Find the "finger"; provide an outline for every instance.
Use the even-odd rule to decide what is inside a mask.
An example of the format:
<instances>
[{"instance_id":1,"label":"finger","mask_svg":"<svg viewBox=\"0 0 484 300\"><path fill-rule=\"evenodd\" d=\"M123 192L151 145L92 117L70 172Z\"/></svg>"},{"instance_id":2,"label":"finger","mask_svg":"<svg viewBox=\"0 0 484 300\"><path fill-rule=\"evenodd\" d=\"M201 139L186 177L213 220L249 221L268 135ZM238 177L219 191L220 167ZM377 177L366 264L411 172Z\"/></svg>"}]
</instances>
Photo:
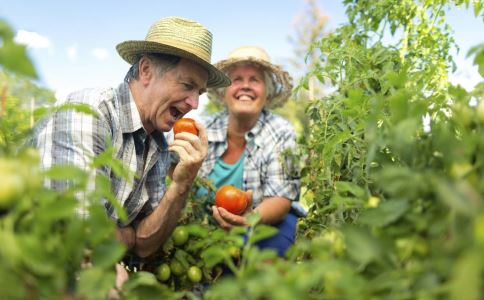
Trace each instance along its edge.
<instances>
[{"instance_id":1,"label":"finger","mask_svg":"<svg viewBox=\"0 0 484 300\"><path fill-rule=\"evenodd\" d=\"M203 146L201 141L200 138L190 133L185 132L181 132L176 135L176 139L172 143L177 143L188 142L191 146L192 147L199 152L205 157L207 152L208 146Z\"/></svg>"},{"instance_id":2,"label":"finger","mask_svg":"<svg viewBox=\"0 0 484 300\"><path fill-rule=\"evenodd\" d=\"M226 230L229 230L233 227L228 223L226 222L220 214L219 208L215 207L217 206L212 206L212 211L214 219L215 219L220 226L221 227Z\"/></svg>"},{"instance_id":3,"label":"finger","mask_svg":"<svg viewBox=\"0 0 484 300\"><path fill-rule=\"evenodd\" d=\"M187 153L188 153L191 155L195 155L199 154L199 151L193 147L193 146L190 141L180 139L176 139L170 146L171 147L181 147L185 149Z\"/></svg>"},{"instance_id":4,"label":"finger","mask_svg":"<svg viewBox=\"0 0 484 300\"><path fill-rule=\"evenodd\" d=\"M199 141L200 139L199 137L191 133L187 132L180 132L176 134L175 137L174 141L182 139L184 140L191 141Z\"/></svg>"},{"instance_id":5,"label":"finger","mask_svg":"<svg viewBox=\"0 0 484 300\"><path fill-rule=\"evenodd\" d=\"M190 156L184 147L177 145L173 145L173 144L168 147L169 151L173 151L177 153L179 158L179 162L182 161L188 161L186 160L190 158Z\"/></svg>"},{"instance_id":6,"label":"finger","mask_svg":"<svg viewBox=\"0 0 484 300\"><path fill-rule=\"evenodd\" d=\"M197 121L195 121L195 125L197 128L199 132L198 136L200 139L201 143L203 147L208 147L208 140L205 127L199 122Z\"/></svg>"},{"instance_id":7,"label":"finger","mask_svg":"<svg viewBox=\"0 0 484 300\"><path fill-rule=\"evenodd\" d=\"M234 226L244 226L246 223L246 218L235 214L233 214L223 208L219 208L219 213L221 217L222 217L224 221Z\"/></svg>"},{"instance_id":8,"label":"finger","mask_svg":"<svg viewBox=\"0 0 484 300\"><path fill-rule=\"evenodd\" d=\"M253 202L253 190L246 190L245 193L247 197L248 201L247 206L243 213L244 214L245 214L252 211L253 210L252 206Z\"/></svg>"}]
</instances>

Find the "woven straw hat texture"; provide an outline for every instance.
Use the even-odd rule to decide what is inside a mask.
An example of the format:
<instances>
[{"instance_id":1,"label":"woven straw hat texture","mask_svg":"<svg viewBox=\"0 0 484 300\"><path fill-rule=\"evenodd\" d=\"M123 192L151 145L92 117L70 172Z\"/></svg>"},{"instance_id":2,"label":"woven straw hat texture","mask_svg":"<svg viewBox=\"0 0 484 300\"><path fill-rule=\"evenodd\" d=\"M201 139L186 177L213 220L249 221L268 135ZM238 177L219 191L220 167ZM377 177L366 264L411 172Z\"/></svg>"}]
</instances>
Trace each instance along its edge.
<instances>
[{"instance_id":1,"label":"woven straw hat texture","mask_svg":"<svg viewBox=\"0 0 484 300\"><path fill-rule=\"evenodd\" d=\"M179 17L166 17L155 22L150 28L144 40L133 40L125 41L117 45L116 48L120 56L129 63L133 64L138 56L142 54L153 53L160 53L174 55L191 60L199 64L207 70L209 74L207 85L210 88L223 87L229 85L230 81L226 75L211 64L212 40L212 33L202 25L195 21Z\"/></svg>"}]
</instances>

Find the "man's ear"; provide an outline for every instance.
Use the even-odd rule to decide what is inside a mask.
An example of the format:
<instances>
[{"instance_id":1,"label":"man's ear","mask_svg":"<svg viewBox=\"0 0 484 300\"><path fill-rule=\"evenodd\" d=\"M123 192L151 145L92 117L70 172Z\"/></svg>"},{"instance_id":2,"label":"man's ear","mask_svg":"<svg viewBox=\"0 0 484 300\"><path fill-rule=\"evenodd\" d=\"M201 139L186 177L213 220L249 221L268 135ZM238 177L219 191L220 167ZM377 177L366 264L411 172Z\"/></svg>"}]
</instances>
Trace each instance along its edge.
<instances>
[{"instance_id":1,"label":"man's ear","mask_svg":"<svg viewBox=\"0 0 484 300\"><path fill-rule=\"evenodd\" d=\"M146 84L150 81L153 75L153 63L148 57L144 56L140 59L139 64L139 79L141 83Z\"/></svg>"}]
</instances>

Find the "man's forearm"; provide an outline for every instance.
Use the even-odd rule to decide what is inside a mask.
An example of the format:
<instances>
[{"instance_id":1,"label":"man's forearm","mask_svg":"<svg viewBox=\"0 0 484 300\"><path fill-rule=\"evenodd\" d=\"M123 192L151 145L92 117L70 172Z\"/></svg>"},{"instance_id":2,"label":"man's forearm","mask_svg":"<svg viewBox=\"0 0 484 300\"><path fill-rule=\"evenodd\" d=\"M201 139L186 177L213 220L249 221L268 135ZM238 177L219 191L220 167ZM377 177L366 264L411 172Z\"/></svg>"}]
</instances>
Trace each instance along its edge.
<instances>
[{"instance_id":1,"label":"man's forearm","mask_svg":"<svg viewBox=\"0 0 484 300\"><path fill-rule=\"evenodd\" d=\"M117 240L126 246L128 250L134 247L135 245L135 241L136 237L135 236L135 232L134 228L130 226L125 226L127 227L117 227L116 230L116 236Z\"/></svg>"},{"instance_id":2,"label":"man's forearm","mask_svg":"<svg viewBox=\"0 0 484 300\"><path fill-rule=\"evenodd\" d=\"M135 251L138 256L143 257L151 256L170 236L176 225L182 210L186 203L186 199L191 185L182 185L172 182L157 208L149 215L140 222L136 229L136 238Z\"/></svg>"}]
</instances>

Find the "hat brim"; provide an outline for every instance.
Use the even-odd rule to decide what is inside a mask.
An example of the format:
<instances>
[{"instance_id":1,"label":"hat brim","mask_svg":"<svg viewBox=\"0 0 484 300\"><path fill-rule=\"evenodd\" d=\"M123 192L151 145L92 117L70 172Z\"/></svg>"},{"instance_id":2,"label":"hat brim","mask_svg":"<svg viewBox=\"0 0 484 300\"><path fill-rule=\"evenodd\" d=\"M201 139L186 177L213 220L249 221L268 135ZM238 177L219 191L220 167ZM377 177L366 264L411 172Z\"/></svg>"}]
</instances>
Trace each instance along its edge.
<instances>
[{"instance_id":1,"label":"hat brim","mask_svg":"<svg viewBox=\"0 0 484 300\"><path fill-rule=\"evenodd\" d=\"M120 43L115 47L121 57L130 64L133 64L139 55L150 53L159 53L179 56L196 62L208 71L208 75L207 88L218 88L230 85L230 79L221 71L218 68L193 54L178 48L168 45L160 43L141 40L131 40Z\"/></svg>"},{"instance_id":2,"label":"hat brim","mask_svg":"<svg viewBox=\"0 0 484 300\"><path fill-rule=\"evenodd\" d=\"M267 108L273 109L282 106L289 98L292 92L292 77L278 65L276 65L256 57L248 56L250 57L238 58L231 58L220 61L214 65L224 73L228 70L230 66L240 63L254 63L259 65L265 70L270 72L273 82L275 90L271 98L267 100ZM223 98L223 89L209 89L209 99L214 99L221 102Z\"/></svg>"}]
</instances>

